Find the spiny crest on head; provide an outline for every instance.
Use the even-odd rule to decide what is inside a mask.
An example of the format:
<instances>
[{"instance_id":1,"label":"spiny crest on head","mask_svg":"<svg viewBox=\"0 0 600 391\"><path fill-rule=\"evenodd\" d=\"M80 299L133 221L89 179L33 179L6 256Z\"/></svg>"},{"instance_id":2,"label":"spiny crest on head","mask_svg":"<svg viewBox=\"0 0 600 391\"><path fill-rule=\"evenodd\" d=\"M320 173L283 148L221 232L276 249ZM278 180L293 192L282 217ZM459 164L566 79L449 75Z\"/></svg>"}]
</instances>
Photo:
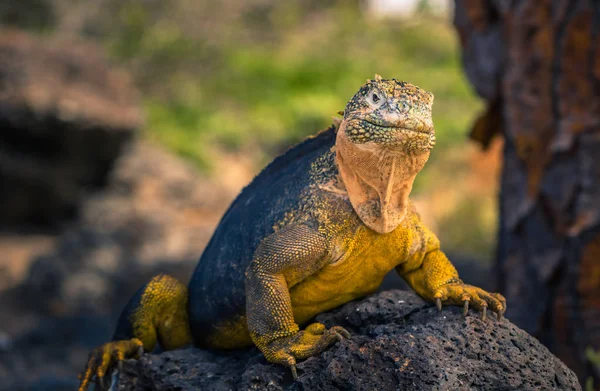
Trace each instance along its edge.
<instances>
[{"instance_id":1,"label":"spiny crest on head","mask_svg":"<svg viewBox=\"0 0 600 391\"><path fill-rule=\"evenodd\" d=\"M379 83L385 80L378 74L375 74L375 75L374 79L367 79L366 83L368 84L375 83Z\"/></svg>"},{"instance_id":2,"label":"spiny crest on head","mask_svg":"<svg viewBox=\"0 0 600 391\"><path fill-rule=\"evenodd\" d=\"M401 81L394 79L383 79L379 74L375 74L374 79L368 79L364 85L360 89L348 102L344 111L339 113L344 118L352 112L362 110L370 105L365 99L374 89L378 90L386 95L388 99L393 97L398 100L410 102L411 105L425 111L431 111L431 107L433 102L433 94L407 82Z\"/></svg>"},{"instance_id":3,"label":"spiny crest on head","mask_svg":"<svg viewBox=\"0 0 600 391\"><path fill-rule=\"evenodd\" d=\"M409 100L427 104L430 105L433 103L434 95L431 93L422 89L417 86L404 81L396 80L395 78L391 79L383 79L379 74L375 74L374 79L367 80L367 84L377 84L377 87L384 90L392 95L395 95Z\"/></svg>"}]
</instances>

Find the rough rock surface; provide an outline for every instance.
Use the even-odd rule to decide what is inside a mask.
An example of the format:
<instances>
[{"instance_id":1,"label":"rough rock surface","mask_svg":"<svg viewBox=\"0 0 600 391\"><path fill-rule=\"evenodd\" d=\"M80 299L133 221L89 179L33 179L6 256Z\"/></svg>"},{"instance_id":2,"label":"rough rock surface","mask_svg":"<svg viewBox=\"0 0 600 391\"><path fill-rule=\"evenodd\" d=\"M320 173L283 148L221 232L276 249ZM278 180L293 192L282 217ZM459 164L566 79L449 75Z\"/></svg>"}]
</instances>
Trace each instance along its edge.
<instances>
[{"instance_id":1,"label":"rough rock surface","mask_svg":"<svg viewBox=\"0 0 600 391\"><path fill-rule=\"evenodd\" d=\"M39 314L62 316L86 314L108 314L123 307L131 295L154 275L160 272L168 272L185 282L189 277L218 220L237 191L203 177L188 163L148 143L136 142L128 148L117 162L105 189L86 199L81 209L80 219L66 229L56 242L53 249L33 260L22 281L6 294L19 299L21 309L30 309Z\"/></svg>"},{"instance_id":2,"label":"rough rock surface","mask_svg":"<svg viewBox=\"0 0 600 391\"><path fill-rule=\"evenodd\" d=\"M257 349L221 354L192 348L155 355L145 355L139 361L127 360L118 385L118 390L401 390L581 390L576 375L535 339L505 319L499 323L495 318L483 321L477 316L462 317L460 308L454 307L444 308L442 314L411 292L395 290L383 292L363 300L350 303L332 312L319 315L316 320L331 326L337 324L346 327L352 334L352 338L339 343L319 356L308 359L298 365L299 378L294 382L289 371L281 367L267 363Z\"/></svg>"},{"instance_id":3,"label":"rough rock surface","mask_svg":"<svg viewBox=\"0 0 600 391\"><path fill-rule=\"evenodd\" d=\"M56 226L75 215L82 199L89 191L103 185L115 159L121 154L123 147L144 122L137 92L127 74L110 65L95 45L42 39L14 30L0 30L0 188L0 226Z\"/></svg>"},{"instance_id":4,"label":"rough rock surface","mask_svg":"<svg viewBox=\"0 0 600 391\"><path fill-rule=\"evenodd\" d=\"M116 162L105 188L86 198L82 205L79 219L69 224L61 235L49 237L40 236L20 236L16 242L14 233L0 233L0 293L0 390L32 390L57 391L77 389L77 373L81 371L91 350L111 338L120 310L138 288L159 272L166 272L186 282L214 228L230 202L252 175L249 164L228 158L219 162L215 169L223 169L222 165L227 165L229 176L211 179L198 173L192 165L154 145L142 141L131 144Z\"/></svg>"}]
</instances>

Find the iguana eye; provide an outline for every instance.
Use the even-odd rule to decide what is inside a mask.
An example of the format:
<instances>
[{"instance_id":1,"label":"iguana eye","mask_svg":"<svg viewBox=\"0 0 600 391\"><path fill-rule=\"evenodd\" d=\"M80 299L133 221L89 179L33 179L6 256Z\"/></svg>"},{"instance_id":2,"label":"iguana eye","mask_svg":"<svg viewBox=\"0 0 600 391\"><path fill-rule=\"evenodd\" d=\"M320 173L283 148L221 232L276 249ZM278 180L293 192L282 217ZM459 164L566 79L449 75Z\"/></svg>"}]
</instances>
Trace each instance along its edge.
<instances>
[{"instance_id":1,"label":"iguana eye","mask_svg":"<svg viewBox=\"0 0 600 391\"><path fill-rule=\"evenodd\" d=\"M406 101L401 101L399 105L399 108L401 112L407 112L409 111L411 107L410 106Z\"/></svg>"},{"instance_id":2,"label":"iguana eye","mask_svg":"<svg viewBox=\"0 0 600 391\"><path fill-rule=\"evenodd\" d=\"M373 106L378 107L382 105L384 101L383 96L383 94L377 90L372 90L367 96L367 102Z\"/></svg>"}]
</instances>

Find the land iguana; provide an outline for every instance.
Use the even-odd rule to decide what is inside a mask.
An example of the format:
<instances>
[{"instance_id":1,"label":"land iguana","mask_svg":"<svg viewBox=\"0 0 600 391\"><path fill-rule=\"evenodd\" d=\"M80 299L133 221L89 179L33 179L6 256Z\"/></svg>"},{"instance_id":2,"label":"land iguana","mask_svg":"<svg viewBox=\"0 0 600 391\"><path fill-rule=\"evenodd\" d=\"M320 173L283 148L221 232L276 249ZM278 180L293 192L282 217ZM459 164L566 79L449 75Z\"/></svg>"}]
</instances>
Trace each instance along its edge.
<instances>
[{"instance_id":1,"label":"land iguana","mask_svg":"<svg viewBox=\"0 0 600 391\"><path fill-rule=\"evenodd\" d=\"M307 324L316 315L375 292L385 275L393 268L422 298L436 303L439 310L446 304L463 306L465 316L470 306L480 311L485 320L488 307L500 320L507 306L503 296L462 283L456 270L441 250L438 238L423 225L409 197L415 177L425 164L435 143L432 111L433 95L411 84L393 79L387 81L376 75L375 79L367 81L346 105L341 122L306 140L275 159L239 194L221 220L199 261L188 287L165 274L155 277L135 294L122 313L112 341L92 351L81 380L80 391L85 390L94 377L101 382L107 371L128 358L137 358L145 351L152 351L158 342L163 349L170 350L192 344L203 348L236 349L256 345L270 362L289 367L296 379L296 362L321 353L338 340L351 337L340 325L328 328L319 323Z\"/></svg>"}]
</instances>

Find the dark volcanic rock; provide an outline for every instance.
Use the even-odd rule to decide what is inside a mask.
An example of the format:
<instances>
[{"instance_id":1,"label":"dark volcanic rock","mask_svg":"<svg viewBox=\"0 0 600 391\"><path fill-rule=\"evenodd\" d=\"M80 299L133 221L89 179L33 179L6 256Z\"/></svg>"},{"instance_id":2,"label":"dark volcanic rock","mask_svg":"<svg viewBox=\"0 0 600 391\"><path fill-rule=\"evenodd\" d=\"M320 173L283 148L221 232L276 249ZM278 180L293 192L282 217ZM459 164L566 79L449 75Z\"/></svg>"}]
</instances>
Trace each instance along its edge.
<instances>
[{"instance_id":1,"label":"dark volcanic rock","mask_svg":"<svg viewBox=\"0 0 600 391\"><path fill-rule=\"evenodd\" d=\"M50 391L70 391L76 389L79 383L76 374L81 372L84 364L87 360L91 347L98 346L106 341L106 335L110 335L114 327L114 318L82 315L57 319L45 318L40 321L40 326L18 337L14 340L7 340L5 344L0 345L0 391L35 391L39 390Z\"/></svg>"},{"instance_id":2,"label":"dark volcanic rock","mask_svg":"<svg viewBox=\"0 0 600 391\"><path fill-rule=\"evenodd\" d=\"M0 188L0 225L54 225L75 214L82 198L90 190L103 185L114 161L120 155L122 147L142 124L142 114L136 91L127 75L111 66L101 54L102 50L90 44L44 40L13 30L2 30L0 34Z\"/></svg>"},{"instance_id":3,"label":"dark volcanic rock","mask_svg":"<svg viewBox=\"0 0 600 391\"><path fill-rule=\"evenodd\" d=\"M157 273L168 273L186 283L218 220L237 190L232 191L203 177L188 163L156 147L143 142L135 142L125 150L122 157L118 160L105 188L86 199L81 208L80 218L65 230L58 239L53 250L33 260L23 280L4 295L0 294L0 303L3 296L19 304L20 309L51 316L74 316L80 314L111 314L114 310L120 311L135 291Z\"/></svg>"},{"instance_id":4,"label":"dark volcanic rock","mask_svg":"<svg viewBox=\"0 0 600 391\"><path fill-rule=\"evenodd\" d=\"M126 148L110 173L107 186L88 197L82 204L79 219L67 226L59 237L41 241L21 236L19 241L0 235L0 283L0 390L60 391L76 389L78 372L82 370L92 349L110 339L120 312L134 292L154 275L163 272L175 276L185 283L192 273L198 258L227 206L251 175L239 161L224 161L228 166L228 177L209 178L198 173L191 164L157 147L142 141L136 141ZM30 251L23 251L37 246L37 256L26 258ZM17 270L2 270L3 262Z\"/></svg>"},{"instance_id":5,"label":"dark volcanic rock","mask_svg":"<svg viewBox=\"0 0 600 391\"><path fill-rule=\"evenodd\" d=\"M401 291L386 291L361 301L353 302L329 313L318 315L317 320L329 326L337 324L346 327L352 334L352 339L337 344L319 356L310 358L298 365L299 377L294 383L288 370L268 363L257 349L224 354L196 349L189 349L144 356L138 361L127 361L117 389L124 390L396 390L581 390L576 375L534 338L506 320L499 322L494 318L483 321L477 316L462 317L460 308L447 306L441 313L411 292Z\"/></svg>"}]
</instances>

